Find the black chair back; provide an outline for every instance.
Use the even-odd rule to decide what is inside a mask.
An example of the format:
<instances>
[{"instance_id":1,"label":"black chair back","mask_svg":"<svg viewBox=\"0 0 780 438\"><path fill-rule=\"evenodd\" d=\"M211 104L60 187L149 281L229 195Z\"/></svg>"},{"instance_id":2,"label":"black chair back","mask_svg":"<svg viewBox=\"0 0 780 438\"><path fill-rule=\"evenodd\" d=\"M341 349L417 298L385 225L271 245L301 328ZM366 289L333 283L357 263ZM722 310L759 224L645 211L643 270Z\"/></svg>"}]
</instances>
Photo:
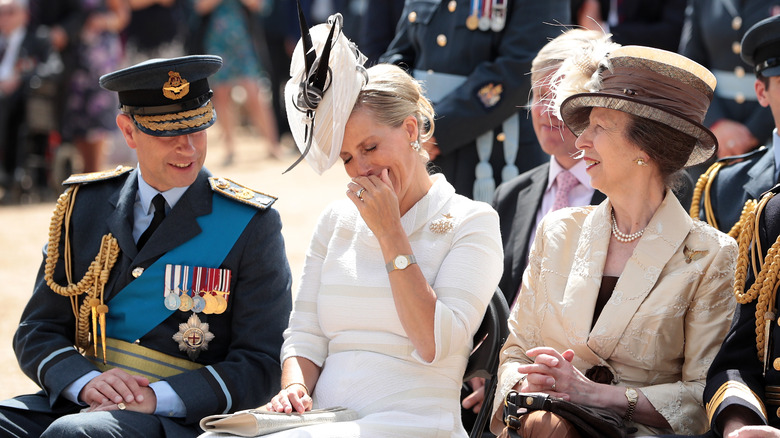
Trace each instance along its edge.
<instances>
[{"instance_id":1,"label":"black chair back","mask_svg":"<svg viewBox=\"0 0 780 438\"><path fill-rule=\"evenodd\" d=\"M509 308L501 290L497 288L487 308L481 324L474 337L474 348L470 356L464 375L464 382L476 377L481 377L485 379L485 399L470 434L471 438L480 437L490 416L492 408L492 403L497 384L497 371L501 349L508 335L508 326Z\"/></svg>"}]
</instances>

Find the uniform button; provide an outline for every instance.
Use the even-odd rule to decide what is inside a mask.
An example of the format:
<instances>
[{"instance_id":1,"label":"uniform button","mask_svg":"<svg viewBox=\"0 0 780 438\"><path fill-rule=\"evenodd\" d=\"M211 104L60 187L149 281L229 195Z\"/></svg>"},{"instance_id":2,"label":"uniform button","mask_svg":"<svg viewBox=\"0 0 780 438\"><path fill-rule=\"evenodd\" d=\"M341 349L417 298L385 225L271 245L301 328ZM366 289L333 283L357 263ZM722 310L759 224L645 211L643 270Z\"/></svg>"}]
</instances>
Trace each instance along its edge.
<instances>
[{"instance_id":1,"label":"uniform button","mask_svg":"<svg viewBox=\"0 0 780 438\"><path fill-rule=\"evenodd\" d=\"M780 371L780 357L778 358L777 358L773 361L773 365L774 369Z\"/></svg>"},{"instance_id":2,"label":"uniform button","mask_svg":"<svg viewBox=\"0 0 780 438\"><path fill-rule=\"evenodd\" d=\"M496 136L497 141L502 142L504 142L506 138L506 135L502 132Z\"/></svg>"},{"instance_id":3,"label":"uniform button","mask_svg":"<svg viewBox=\"0 0 780 438\"><path fill-rule=\"evenodd\" d=\"M736 66L734 70L735 75L739 78L741 78L745 76L745 69L741 66Z\"/></svg>"},{"instance_id":4,"label":"uniform button","mask_svg":"<svg viewBox=\"0 0 780 438\"><path fill-rule=\"evenodd\" d=\"M144 271L144 268L140 267L137 267L132 270L132 276L135 278L139 278L137 277L141 276Z\"/></svg>"},{"instance_id":5,"label":"uniform button","mask_svg":"<svg viewBox=\"0 0 780 438\"><path fill-rule=\"evenodd\" d=\"M437 44L441 47L445 47L447 43L447 37L443 34L441 34L437 36L436 40Z\"/></svg>"},{"instance_id":6,"label":"uniform button","mask_svg":"<svg viewBox=\"0 0 780 438\"><path fill-rule=\"evenodd\" d=\"M741 104L745 102L745 98L744 94L740 93L737 93L734 100L735 100L736 103Z\"/></svg>"},{"instance_id":7,"label":"uniform button","mask_svg":"<svg viewBox=\"0 0 780 438\"><path fill-rule=\"evenodd\" d=\"M733 30L738 30L741 28L742 24L742 18L739 16L737 16L733 18L731 25Z\"/></svg>"},{"instance_id":8,"label":"uniform button","mask_svg":"<svg viewBox=\"0 0 780 438\"><path fill-rule=\"evenodd\" d=\"M779 418L780 416L780 408L778 408L776 412L776 414Z\"/></svg>"},{"instance_id":9,"label":"uniform button","mask_svg":"<svg viewBox=\"0 0 780 438\"><path fill-rule=\"evenodd\" d=\"M736 41L732 43L732 50L734 54L740 54L741 50L741 44L738 42Z\"/></svg>"},{"instance_id":10,"label":"uniform button","mask_svg":"<svg viewBox=\"0 0 780 438\"><path fill-rule=\"evenodd\" d=\"M411 24L412 23L416 22L417 14L417 13L413 11L408 14L408 20Z\"/></svg>"},{"instance_id":11,"label":"uniform button","mask_svg":"<svg viewBox=\"0 0 780 438\"><path fill-rule=\"evenodd\" d=\"M454 13L457 7L457 1L455 0L451 0L448 4L448 8L449 12Z\"/></svg>"}]
</instances>

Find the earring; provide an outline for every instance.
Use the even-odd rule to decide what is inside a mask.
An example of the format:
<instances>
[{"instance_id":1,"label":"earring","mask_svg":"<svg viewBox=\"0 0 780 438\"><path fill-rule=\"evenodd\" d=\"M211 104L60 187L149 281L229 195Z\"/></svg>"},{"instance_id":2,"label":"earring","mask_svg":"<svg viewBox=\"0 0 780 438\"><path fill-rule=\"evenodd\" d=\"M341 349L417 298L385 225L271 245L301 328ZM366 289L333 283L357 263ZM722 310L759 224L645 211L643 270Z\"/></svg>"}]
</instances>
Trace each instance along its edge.
<instances>
[{"instance_id":1,"label":"earring","mask_svg":"<svg viewBox=\"0 0 780 438\"><path fill-rule=\"evenodd\" d=\"M635 160L635 163L640 166L647 166L647 163L641 158L639 158Z\"/></svg>"},{"instance_id":2,"label":"earring","mask_svg":"<svg viewBox=\"0 0 780 438\"><path fill-rule=\"evenodd\" d=\"M421 146L418 140L416 140L410 143L410 144L413 149L417 152L420 152L421 150Z\"/></svg>"}]
</instances>

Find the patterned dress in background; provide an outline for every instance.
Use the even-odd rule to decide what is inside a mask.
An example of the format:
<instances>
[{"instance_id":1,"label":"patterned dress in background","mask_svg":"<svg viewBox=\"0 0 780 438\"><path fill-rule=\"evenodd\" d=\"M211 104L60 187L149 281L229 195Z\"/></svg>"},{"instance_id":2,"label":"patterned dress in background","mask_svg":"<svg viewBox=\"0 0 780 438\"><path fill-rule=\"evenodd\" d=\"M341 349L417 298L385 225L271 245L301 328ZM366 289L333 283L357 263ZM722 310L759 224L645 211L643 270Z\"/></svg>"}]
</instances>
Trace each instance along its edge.
<instances>
[{"instance_id":1,"label":"patterned dress in background","mask_svg":"<svg viewBox=\"0 0 780 438\"><path fill-rule=\"evenodd\" d=\"M64 116L63 135L66 139L87 138L102 131L110 131L116 129L115 119L118 111L118 102L116 94L103 89L99 85L98 79L102 75L117 70L120 65L122 53L119 35L111 32L104 32L85 38L82 33L75 51L77 59L76 66L69 83L66 111ZM102 13L106 8L104 0L82 0L81 4L86 16L92 13Z\"/></svg>"},{"instance_id":2,"label":"patterned dress in background","mask_svg":"<svg viewBox=\"0 0 780 438\"><path fill-rule=\"evenodd\" d=\"M218 85L241 78L260 78L261 68L258 56L255 49L248 24L249 19L239 0L223 0L211 13L208 27L205 33L205 48L207 53L223 57L224 63L221 69L209 79L212 84Z\"/></svg>"}]
</instances>

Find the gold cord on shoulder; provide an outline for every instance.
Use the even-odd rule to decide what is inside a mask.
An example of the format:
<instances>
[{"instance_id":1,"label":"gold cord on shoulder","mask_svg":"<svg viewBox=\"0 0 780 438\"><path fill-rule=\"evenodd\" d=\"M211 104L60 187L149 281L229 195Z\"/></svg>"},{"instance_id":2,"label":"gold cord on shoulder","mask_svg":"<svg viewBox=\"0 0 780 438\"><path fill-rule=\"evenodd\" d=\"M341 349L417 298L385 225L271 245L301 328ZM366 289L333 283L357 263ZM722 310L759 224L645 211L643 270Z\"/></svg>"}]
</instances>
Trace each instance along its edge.
<instances>
[{"instance_id":1,"label":"gold cord on shoulder","mask_svg":"<svg viewBox=\"0 0 780 438\"><path fill-rule=\"evenodd\" d=\"M694 219L698 219L700 214L700 204L703 195L704 197L704 205L706 222L716 228L718 228L712 207L710 194L712 185L719 170L728 163L720 161L710 166L705 172L701 174L695 186L690 211L690 216Z\"/></svg>"},{"instance_id":2,"label":"gold cord on shoulder","mask_svg":"<svg viewBox=\"0 0 780 438\"><path fill-rule=\"evenodd\" d=\"M56 293L70 298L72 309L76 318L76 346L85 351L90 345L90 315L92 319L93 331L91 341L97 347L97 320L99 314L103 344L103 353L105 362L105 315L109 309L104 303L104 288L112 268L118 258L119 248L117 241L110 233L102 237L100 249L84 276L79 282L74 284L72 277L72 252L70 238L70 221L79 185L69 187L59 198L51 220L44 275L45 283ZM53 279L54 273L59 257L59 244L64 223L65 232L64 245L64 264L67 286L58 285ZM87 293L79 309L78 296Z\"/></svg>"},{"instance_id":3,"label":"gold cord on shoulder","mask_svg":"<svg viewBox=\"0 0 780 438\"><path fill-rule=\"evenodd\" d=\"M778 273L780 273L780 235L767 252L766 257L762 257L763 252L761 247L758 230L760 217L767 203L775 194L770 192L758 202L751 200L746 203L739 221L732 230L739 227L739 233L737 238L739 250L735 274L734 292L737 302L741 304L748 304L757 298L755 316L756 320L755 327L757 353L759 360L763 361L766 356L765 351L768 323L775 319L775 295L778 285ZM755 280L750 289L745 292L745 287L748 265L748 252L750 257Z\"/></svg>"}]
</instances>

